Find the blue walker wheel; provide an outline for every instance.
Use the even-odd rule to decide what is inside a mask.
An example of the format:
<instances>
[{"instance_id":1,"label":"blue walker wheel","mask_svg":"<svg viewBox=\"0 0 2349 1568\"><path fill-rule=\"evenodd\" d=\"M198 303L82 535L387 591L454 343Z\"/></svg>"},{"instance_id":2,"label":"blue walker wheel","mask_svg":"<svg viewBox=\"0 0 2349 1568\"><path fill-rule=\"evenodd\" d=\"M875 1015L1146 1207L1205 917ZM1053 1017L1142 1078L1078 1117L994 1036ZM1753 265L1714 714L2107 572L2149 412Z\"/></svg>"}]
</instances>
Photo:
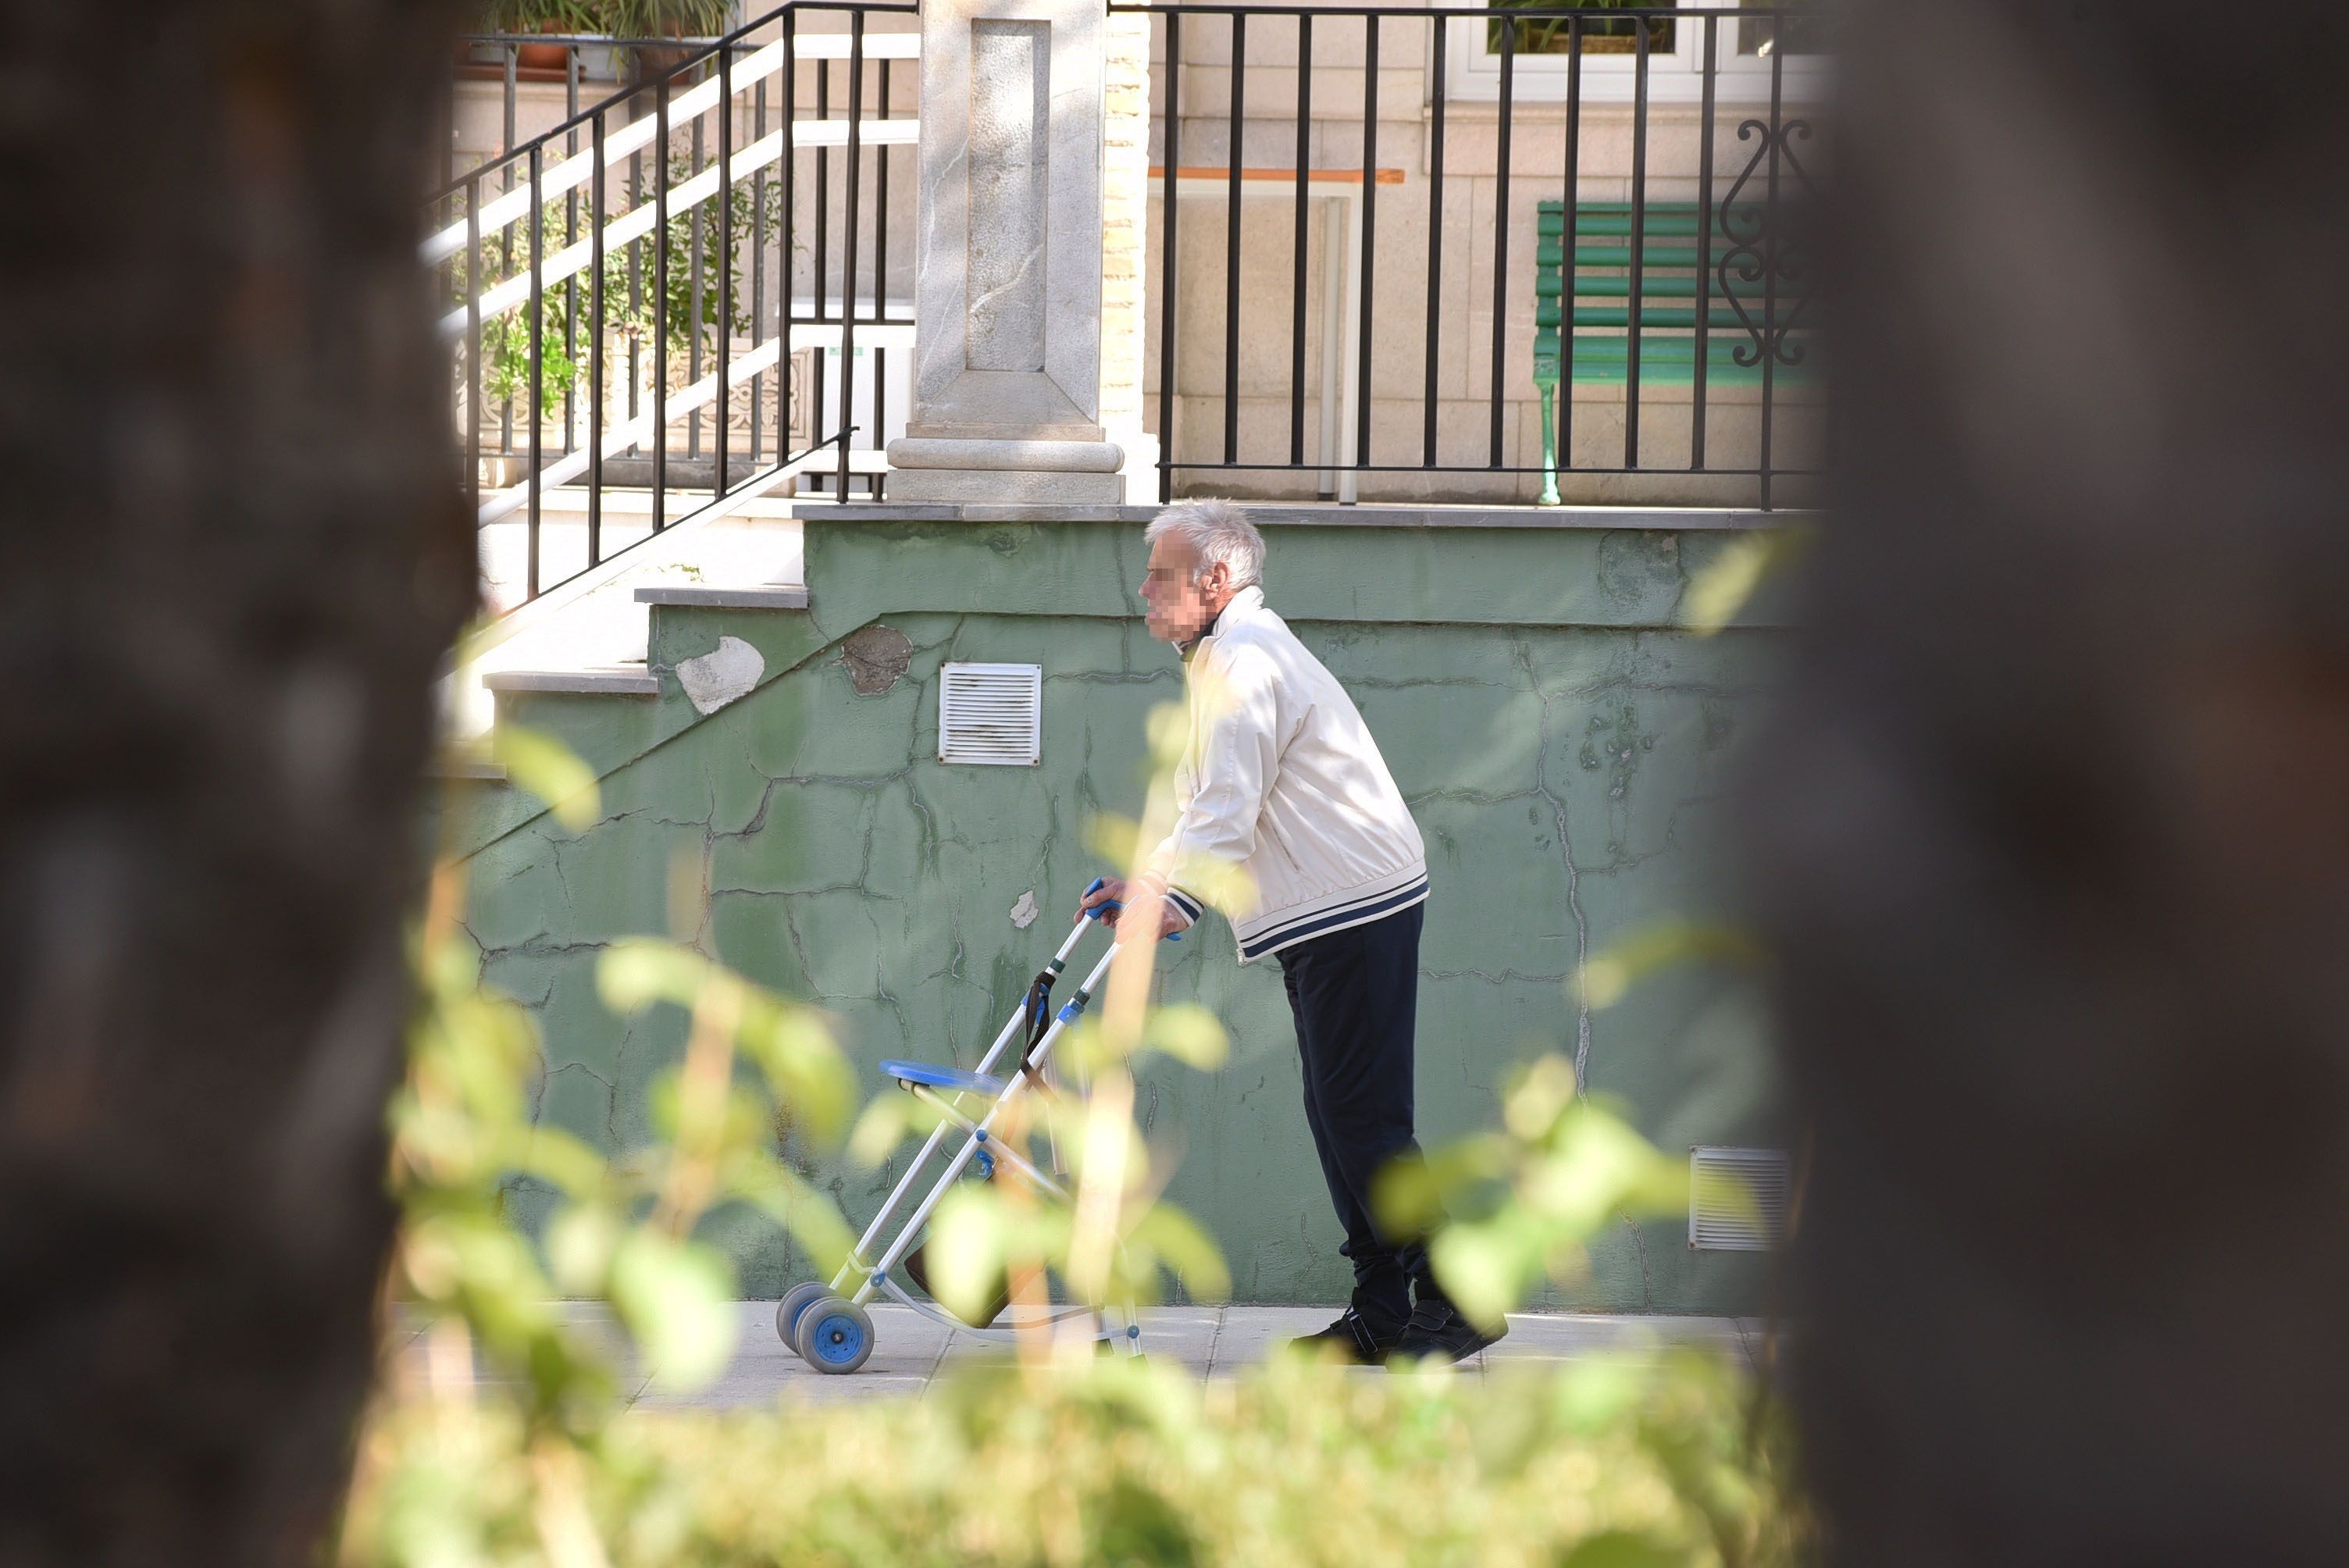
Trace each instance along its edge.
<instances>
[{"instance_id":1,"label":"blue walker wheel","mask_svg":"<svg viewBox=\"0 0 2349 1568\"><path fill-rule=\"evenodd\" d=\"M776 1330L783 1344L796 1351L796 1327L806 1307L832 1294L829 1285L820 1282L806 1282L793 1287L781 1298L776 1312Z\"/></svg>"},{"instance_id":2,"label":"blue walker wheel","mask_svg":"<svg viewBox=\"0 0 2349 1568\"><path fill-rule=\"evenodd\" d=\"M803 1310L797 1326L794 1346L809 1366L824 1374L846 1374L859 1369L871 1354L874 1341L874 1326L864 1309L845 1299L827 1295Z\"/></svg>"}]
</instances>

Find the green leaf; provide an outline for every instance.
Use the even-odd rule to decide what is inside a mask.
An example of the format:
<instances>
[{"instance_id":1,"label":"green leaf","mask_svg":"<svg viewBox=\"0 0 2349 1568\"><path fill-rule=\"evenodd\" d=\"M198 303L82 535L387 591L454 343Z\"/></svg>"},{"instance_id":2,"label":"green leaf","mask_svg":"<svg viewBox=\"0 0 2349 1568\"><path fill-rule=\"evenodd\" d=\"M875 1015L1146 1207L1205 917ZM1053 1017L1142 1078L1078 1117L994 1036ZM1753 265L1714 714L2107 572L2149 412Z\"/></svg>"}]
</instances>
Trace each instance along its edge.
<instances>
[{"instance_id":1,"label":"green leaf","mask_svg":"<svg viewBox=\"0 0 2349 1568\"><path fill-rule=\"evenodd\" d=\"M1644 1536L1625 1531L1610 1531L1586 1540L1564 1559L1563 1568L1679 1568L1689 1561L1687 1552L1662 1545Z\"/></svg>"},{"instance_id":2,"label":"green leaf","mask_svg":"<svg viewBox=\"0 0 2349 1568\"><path fill-rule=\"evenodd\" d=\"M945 1197L936 1210L926 1247L927 1275L936 1299L957 1315L971 1319L981 1315L991 1301L1004 1273L1009 1238L1000 1200L990 1189L978 1184L959 1184Z\"/></svg>"},{"instance_id":3,"label":"green leaf","mask_svg":"<svg viewBox=\"0 0 2349 1568\"><path fill-rule=\"evenodd\" d=\"M1129 1232L1128 1243L1148 1248L1165 1266L1179 1275L1192 1298L1202 1301L1221 1301L1229 1295L1231 1284L1227 1265L1211 1237L1185 1211L1164 1202L1153 1204Z\"/></svg>"},{"instance_id":4,"label":"green leaf","mask_svg":"<svg viewBox=\"0 0 2349 1568\"><path fill-rule=\"evenodd\" d=\"M1442 1230L1429 1245L1430 1262L1444 1289L1463 1315L1488 1332L1506 1324L1506 1312L1520 1305L1527 1280L1524 1248L1505 1226L1460 1222Z\"/></svg>"},{"instance_id":5,"label":"green leaf","mask_svg":"<svg viewBox=\"0 0 2349 1568\"><path fill-rule=\"evenodd\" d=\"M1750 933L1731 924L1674 920L1653 923L1592 955L1568 985L1569 995L1594 1010L1604 1010L1620 1002L1637 982L1657 970L1688 962L1721 962L1757 970L1764 960L1764 949Z\"/></svg>"},{"instance_id":6,"label":"green leaf","mask_svg":"<svg viewBox=\"0 0 2349 1568\"><path fill-rule=\"evenodd\" d=\"M1506 1140L1493 1135L1478 1135L1428 1152L1420 1161L1397 1161L1380 1170L1373 1182L1373 1211L1381 1223L1398 1233L1423 1233L1435 1230L1446 1213L1496 1184L1510 1170L1512 1151Z\"/></svg>"},{"instance_id":7,"label":"green leaf","mask_svg":"<svg viewBox=\"0 0 2349 1568\"><path fill-rule=\"evenodd\" d=\"M834 1274L852 1248L854 1237L833 1200L773 1156L756 1150L736 1154L724 1164L721 1182L724 1196L751 1204L790 1232L822 1274Z\"/></svg>"},{"instance_id":8,"label":"green leaf","mask_svg":"<svg viewBox=\"0 0 2349 1568\"><path fill-rule=\"evenodd\" d=\"M695 1006L713 970L709 961L700 954L671 942L640 936L612 944L599 957L596 972L597 991L607 1008L627 1016L664 1001L689 1010Z\"/></svg>"},{"instance_id":9,"label":"green leaf","mask_svg":"<svg viewBox=\"0 0 2349 1568\"><path fill-rule=\"evenodd\" d=\"M856 1163L866 1170L878 1169L912 1133L926 1134L946 1119L934 1106L910 1094L893 1092L876 1097L864 1110L847 1141L847 1154Z\"/></svg>"},{"instance_id":10,"label":"green leaf","mask_svg":"<svg viewBox=\"0 0 2349 1568\"><path fill-rule=\"evenodd\" d=\"M1547 1137L1577 1097L1578 1086L1571 1062L1562 1055L1546 1055L1525 1068L1504 1096L1504 1123L1510 1135L1523 1141L1537 1141Z\"/></svg>"},{"instance_id":11,"label":"green leaf","mask_svg":"<svg viewBox=\"0 0 2349 1568\"><path fill-rule=\"evenodd\" d=\"M567 746L548 733L521 726L501 723L492 731L491 754L516 785L541 799L563 826L574 832L584 832L600 818L600 796L595 774Z\"/></svg>"},{"instance_id":12,"label":"green leaf","mask_svg":"<svg viewBox=\"0 0 2349 1568\"><path fill-rule=\"evenodd\" d=\"M1145 1048L1154 1049L1199 1070L1213 1070L1222 1066L1228 1056L1228 1037L1218 1019L1206 1008L1195 1004L1177 1004L1155 1008L1149 1016L1143 1029Z\"/></svg>"},{"instance_id":13,"label":"green leaf","mask_svg":"<svg viewBox=\"0 0 2349 1568\"><path fill-rule=\"evenodd\" d=\"M678 1241L651 1228L638 1227L625 1233L614 1249L610 1275L611 1300L663 1387L690 1392L710 1383L730 1360L739 1325L733 1305L734 1281L725 1255L705 1243Z\"/></svg>"},{"instance_id":14,"label":"green leaf","mask_svg":"<svg viewBox=\"0 0 2349 1568\"><path fill-rule=\"evenodd\" d=\"M544 1238L549 1264L556 1285L570 1296L601 1295L624 1228L618 1217L601 1204L576 1204L564 1210L549 1223Z\"/></svg>"},{"instance_id":15,"label":"green leaf","mask_svg":"<svg viewBox=\"0 0 2349 1568\"><path fill-rule=\"evenodd\" d=\"M1122 874L1141 857L1140 826L1133 820L1109 813L1096 813L1087 821L1085 844Z\"/></svg>"},{"instance_id":16,"label":"green leaf","mask_svg":"<svg viewBox=\"0 0 2349 1568\"><path fill-rule=\"evenodd\" d=\"M588 1198L601 1188L608 1172L605 1159L582 1140L561 1128L541 1125L518 1124L493 1140L485 1153L506 1171L533 1176L574 1200Z\"/></svg>"},{"instance_id":17,"label":"green leaf","mask_svg":"<svg viewBox=\"0 0 2349 1568\"><path fill-rule=\"evenodd\" d=\"M784 1005L757 988L746 987L738 1040L746 1056L760 1068L776 1099L791 1107L795 1125L829 1143L847 1120L857 1092L854 1075L821 1014L809 1007Z\"/></svg>"},{"instance_id":18,"label":"green leaf","mask_svg":"<svg viewBox=\"0 0 2349 1568\"><path fill-rule=\"evenodd\" d=\"M1682 620L1698 636L1710 636L1719 632L1736 617L1771 572L1800 552L1809 542L1808 531L1793 529L1775 529L1749 532L1727 542L1691 577L1682 600Z\"/></svg>"}]
</instances>

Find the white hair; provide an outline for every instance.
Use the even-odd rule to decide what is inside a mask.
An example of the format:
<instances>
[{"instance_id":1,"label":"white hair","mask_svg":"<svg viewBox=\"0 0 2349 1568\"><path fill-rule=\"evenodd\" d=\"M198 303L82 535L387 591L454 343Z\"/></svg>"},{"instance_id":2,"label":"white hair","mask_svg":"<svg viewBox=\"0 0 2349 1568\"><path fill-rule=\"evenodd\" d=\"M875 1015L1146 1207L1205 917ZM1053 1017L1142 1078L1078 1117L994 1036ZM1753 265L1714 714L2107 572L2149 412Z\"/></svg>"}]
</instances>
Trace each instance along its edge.
<instances>
[{"instance_id":1,"label":"white hair","mask_svg":"<svg viewBox=\"0 0 2349 1568\"><path fill-rule=\"evenodd\" d=\"M1178 502L1164 509L1145 529L1145 542L1152 544L1170 534L1189 547L1195 560L1192 579L1195 583L1215 563L1223 562L1229 571L1231 586L1236 589L1259 584L1266 545L1260 533L1237 504L1223 499L1203 499Z\"/></svg>"}]
</instances>

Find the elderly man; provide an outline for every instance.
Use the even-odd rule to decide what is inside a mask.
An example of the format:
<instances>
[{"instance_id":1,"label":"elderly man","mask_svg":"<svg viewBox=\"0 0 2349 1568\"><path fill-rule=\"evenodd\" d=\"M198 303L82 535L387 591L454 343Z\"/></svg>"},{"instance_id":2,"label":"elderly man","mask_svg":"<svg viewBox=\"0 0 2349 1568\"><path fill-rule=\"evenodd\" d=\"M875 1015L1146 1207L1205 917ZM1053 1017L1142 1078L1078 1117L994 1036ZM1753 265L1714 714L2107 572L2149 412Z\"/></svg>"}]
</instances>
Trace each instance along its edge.
<instances>
[{"instance_id":1,"label":"elderly man","mask_svg":"<svg viewBox=\"0 0 2349 1568\"><path fill-rule=\"evenodd\" d=\"M1418 1155L1413 1130L1413 1051L1418 946L1427 888L1423 841L1368 729L1346 691L1267 605L1260 580L1265 544L1258 531L1231 502L1205 500L1171 506L1147 527L1150 558L1142 589L1150 633L1176 645L1185 659L1192 731L1175 778L1178 820L1143 873L1162 903L1157 936L1183 930L1202 914L1206 902L1183 882L1205 868L1237 867L1239 907L1228 907L1243 965L1270 955L1279 960L1302 1057L1305 1110L1356 1278L1350 1306L1332 1326L1297 1343L1365 1363L1399 1356L1464 1358L1490 1342L1451 1305L1433 1278L1420 1238L1386 1233L1373 1214L1372 1182L1384 1165ZM1113 879L1086 898L1085 907L1127 897L1126 885Z\"/></svg>"}]
</instances>

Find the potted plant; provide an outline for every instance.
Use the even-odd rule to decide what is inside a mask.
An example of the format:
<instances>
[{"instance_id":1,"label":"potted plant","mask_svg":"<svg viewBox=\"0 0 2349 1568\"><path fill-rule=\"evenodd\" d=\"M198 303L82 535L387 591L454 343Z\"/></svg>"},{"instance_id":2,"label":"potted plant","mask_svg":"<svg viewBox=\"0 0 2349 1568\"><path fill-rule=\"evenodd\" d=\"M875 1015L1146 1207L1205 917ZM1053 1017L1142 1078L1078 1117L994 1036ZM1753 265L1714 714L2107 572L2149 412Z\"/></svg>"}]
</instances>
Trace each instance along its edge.
<instances>
[{"instance_id":1,"label":"potted plant","mask_svg":"<svg viewBox=\"0 0 2349 1568\"><path fill-rule=\"evenodd\" d=\"M720 36L732 29L735 6L732 0L591 0L592 7L606 19L605 30L615 36L647 38L665 37L706 37Z\"/></svg>"},{"instance_id":2,"label":"potted plant","mask_svg":"<svg viewBox=\"0 0 2349 1568\"><path fill-rule=\"evenodd\" d=\"M599 13L606 8L595 0L489 0L480 18L484 32L512 35L533 33L562 35L595 34L605 31ZM517 68L541 72L564 72L568 65L568 46L561 44L523 44L517 46Z\"/></svg>"},{"instance_id":3,"label":"potted plant","mask_svg":"<svg viewBox=\"0 0 2349 1568\"><path fill-rule=\"evenodd\" d=\"M479 20L481 31L509 35L541 33L636 39L686 38L719 36L731 29L735 12L734 0L487 0ZM566 45L518 45L517 68L559 76L567 68ZM626 50L638 79L647 79L665 69L677 58L669 50Z\"/></svg>"},{"instance_id":4,"label":"potted plant","mask_svg":"<svg viewBox=\"0 0 2349 1568\"><path fill-rule=\"evenodd\" d=\"M603 30L616 37L645 39L708 37L720 36L733 29L736 8L732 0L589 0L604 22ZM632 81L648 82L675 67L685 57L687 50L645 46L628 51Z\"/></svg>"}]
</instances>

